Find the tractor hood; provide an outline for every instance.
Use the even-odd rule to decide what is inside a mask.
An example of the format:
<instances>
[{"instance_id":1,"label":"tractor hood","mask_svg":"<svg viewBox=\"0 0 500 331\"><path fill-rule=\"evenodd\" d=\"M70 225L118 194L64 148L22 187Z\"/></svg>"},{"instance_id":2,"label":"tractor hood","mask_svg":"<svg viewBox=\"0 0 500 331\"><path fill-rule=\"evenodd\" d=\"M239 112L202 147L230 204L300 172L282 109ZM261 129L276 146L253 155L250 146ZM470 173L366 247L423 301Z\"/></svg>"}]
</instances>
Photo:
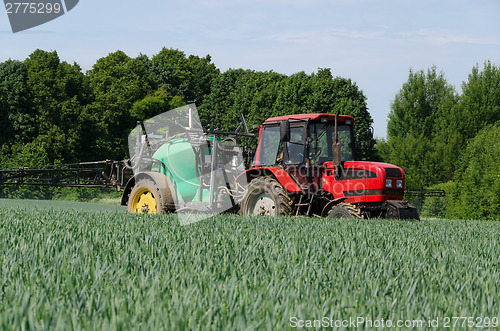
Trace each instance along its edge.
<instances>
[{"instance_id":1,"label":"tractor hood","mask_svg":"<svg viewBox=\"0 0 500 331\"><path fill-rule=\"evenodd\" d=\"M353 170L357 169L362 170L366 170L372 172L378 176L375 177L385 177L386 175L387 169L389 169L389 177L404 178L404 173L401 168L391 164L380 162L356 161L345 161L344 164L344 170ZM323 163L326 169L333 169L333 161Z\"/></svg>"},{"instance_id":2,"label":"tractor hood","mask_svg":"<svg viewBox=\"0 0 500 331\"><path fill-rule=\"evenodd\" d=\"M395 165L379 162L353 161L345 161L340 176L334 177L335 172L333 162L326 162L324 165L325 172L324 183L325 188L336 196L338 195L338 191L342 189L344 197L349 197L352 201L348 202L373 202L389 200L402 200L404 193L405 183L403 170Z\"/></svg>"}]
</instances>

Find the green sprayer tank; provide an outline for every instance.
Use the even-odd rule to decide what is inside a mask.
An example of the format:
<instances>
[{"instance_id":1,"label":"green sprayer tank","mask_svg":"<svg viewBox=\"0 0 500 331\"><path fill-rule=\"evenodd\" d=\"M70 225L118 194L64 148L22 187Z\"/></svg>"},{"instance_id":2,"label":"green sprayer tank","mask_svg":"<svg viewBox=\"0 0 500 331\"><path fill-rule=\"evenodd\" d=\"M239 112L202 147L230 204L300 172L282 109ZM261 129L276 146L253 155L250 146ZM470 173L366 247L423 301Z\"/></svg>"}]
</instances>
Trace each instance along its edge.
<instances>
[{"instance_id":1,"label":"green sprayer tank","mask_svg":"<svg viewBox=\"0 0 500 331\"><path fill-rule=\"evenodd\" d=\"M161 172L168 177L176 189L177 197L187 202L199 201L199 178L196 172L197 162L195 152L188 140L184 138L177 138L169 141L165 143L154 153L153 157L163 163L166 168L162 167ZM208 201L209 195L209 190L203 190L202 201ZM209 148L204 148L204 155L210 154ZM156 164L152 171L158 171L159 166Z\"/></svg>"}]
</instances>

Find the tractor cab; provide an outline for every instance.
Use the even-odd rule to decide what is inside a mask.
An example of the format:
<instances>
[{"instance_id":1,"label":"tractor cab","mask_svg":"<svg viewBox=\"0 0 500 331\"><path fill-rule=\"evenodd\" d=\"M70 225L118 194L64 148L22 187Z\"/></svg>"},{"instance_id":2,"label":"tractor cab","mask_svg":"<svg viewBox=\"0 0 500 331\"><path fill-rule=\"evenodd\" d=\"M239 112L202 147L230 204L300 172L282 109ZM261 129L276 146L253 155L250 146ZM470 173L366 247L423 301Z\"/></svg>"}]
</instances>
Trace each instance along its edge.
<instances>
[{"instance_id":1,"label":"tractor cab","mask_svg":"<svg viewBox=\"0 0 500 331\"><path fill-rule=\"evenodd\" d=\"M350 116L340 116L329 114L304 114L271 118L264 122L260 131L260 141L256 152L255 167L279 167L285 170L298 184L302 191L310 193L316 193L322 189L322 174L326 163L334 162L337 175L342 174L343 164L347 161L355 161L355 149L353 129L354 119Z\"/></svg>"},{"instance_id":2,"label":"tractor cab","mask_svg":"<svg viewBox=\"0 0 500 331\"><path fill-rule=\"evenodd\" d=\"M256 154L255 166L269 166L280 165L285 167L290 166L306 166L321 165L326 162L333 161L334 151L332 147L336 141L340 144L340 160L345 161L353 161L355 157L353 127L354 119L350 116L339 116L336 122L336 115L326 114L306 114L304 115L295 115L271 118L265 121L261 128L260 135L260 142Z\"/></svg>"}]
</instances>

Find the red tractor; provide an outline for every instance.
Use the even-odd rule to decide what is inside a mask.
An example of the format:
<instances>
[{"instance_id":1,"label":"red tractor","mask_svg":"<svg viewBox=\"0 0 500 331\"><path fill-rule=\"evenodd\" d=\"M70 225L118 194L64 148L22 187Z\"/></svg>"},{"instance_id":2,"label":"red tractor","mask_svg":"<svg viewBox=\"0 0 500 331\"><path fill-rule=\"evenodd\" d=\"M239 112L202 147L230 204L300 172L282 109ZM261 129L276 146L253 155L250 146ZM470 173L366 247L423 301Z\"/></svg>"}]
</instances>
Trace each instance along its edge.
<instances>
[{"instance_id":1,"label":"red tractor","mask_svg":"<svg viewBox=\"0 0 500 331\"><path fill-rule=\"evenodd\" d=\"M419 219L418 210L403 199L405 184L404 173L401 168L390 164L374 162L355 161L356 153L354 137L354 119L350 116L326 114L301 114L270 118L260 126L258 146L255 155L253 167L240 176L248 182L247 190L240 204L240 213L246 215L303 215L329 217L363 218L370 217L413 219ZM369 144L373 144L373 134L371 129L368 134Z\"/></svg>"}]
</instances>

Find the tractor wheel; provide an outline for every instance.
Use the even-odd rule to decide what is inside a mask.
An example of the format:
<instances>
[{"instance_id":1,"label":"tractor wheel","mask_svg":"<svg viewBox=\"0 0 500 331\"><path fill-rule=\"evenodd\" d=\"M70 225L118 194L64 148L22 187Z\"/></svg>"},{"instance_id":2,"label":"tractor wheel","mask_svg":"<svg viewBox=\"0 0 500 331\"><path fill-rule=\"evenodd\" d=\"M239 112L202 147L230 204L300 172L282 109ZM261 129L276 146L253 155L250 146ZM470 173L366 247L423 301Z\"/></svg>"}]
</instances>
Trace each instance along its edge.
<instances>
[{"instance_id":1,"label":"tractor wheel","mask_svg":"<svg viewBox=\"0 0 500 331\"><path fill-rule=\"evenodd\" d=\"M285 215L290 215L292 211L292 200L289 196L288 193L278 181L269 177L259 177L252 180L248 186L248 190L241 203L241 214L244 215L280 216Z\"/></svg>"},{"instance_id":2,"label":"tractor wheel","mask_svg":"<svg viewBox=\"0 0 500 331\"><path fill-rule=\"evenodd\" d=\"M137 182L130 193L129 198L127 205L127 209L129 213L143 213L154 214L163 212L163 203L161 200L158 188L156 186L153 181L146 179L142 179Z\"/></svg>"},{"instance_id":3,"label":"tractor wheel","mask_svg":"<svg viewBox=\"0 0 500 331\"><path fill-rule=\"evenodd\" d=\"M355 205L347 203L341 203L336 205L329 211L328 216L330 218L338 218L361 219L365 218L364 215L360 209Z\"/></svg>"}]
</instances>

